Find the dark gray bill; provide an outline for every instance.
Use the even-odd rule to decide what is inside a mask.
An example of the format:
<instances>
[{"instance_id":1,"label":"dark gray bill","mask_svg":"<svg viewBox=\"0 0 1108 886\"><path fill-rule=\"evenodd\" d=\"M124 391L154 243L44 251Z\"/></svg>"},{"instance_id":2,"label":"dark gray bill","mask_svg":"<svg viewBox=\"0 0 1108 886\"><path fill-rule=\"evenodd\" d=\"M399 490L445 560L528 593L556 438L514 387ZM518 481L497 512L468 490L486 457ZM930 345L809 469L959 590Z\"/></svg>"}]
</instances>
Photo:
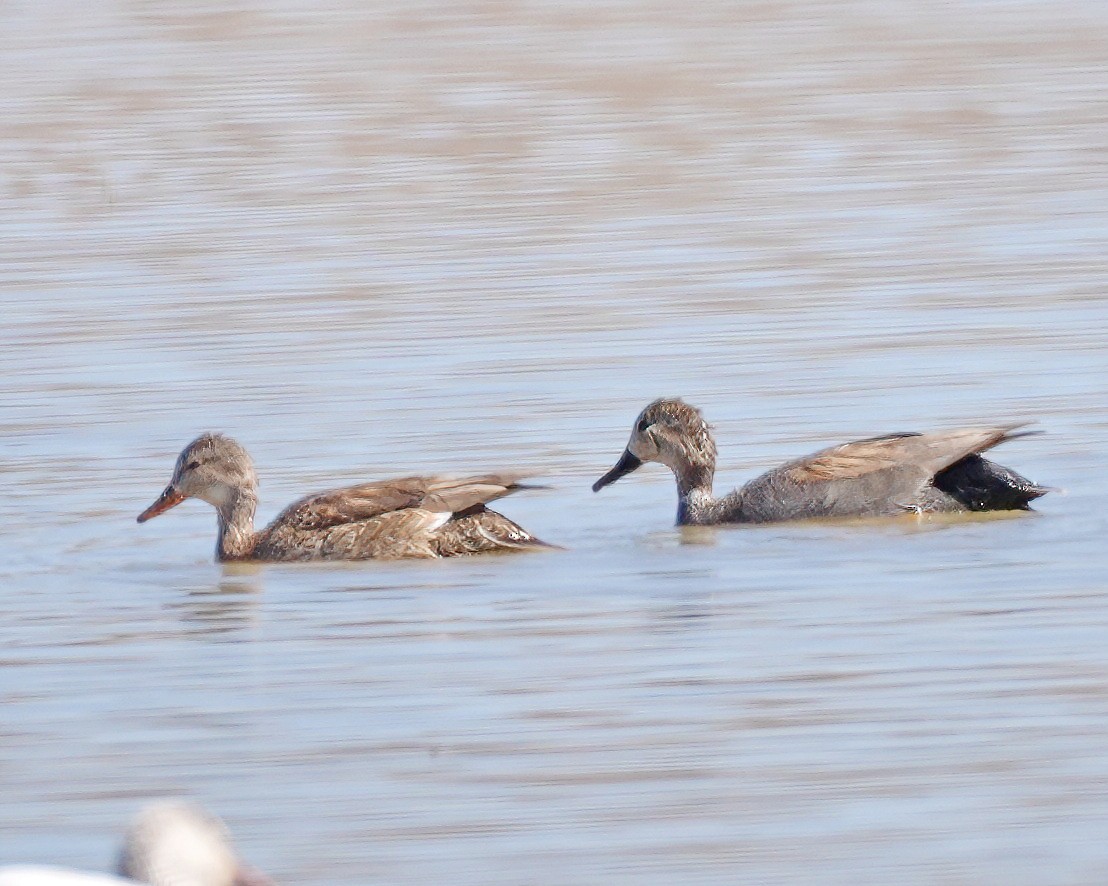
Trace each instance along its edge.
<instances>
[{"instance_id":1,"label":"dark gray bill","mask_svg":"<svg viewBox=\"0 0 1108 886\"><path fill-rule=\"evenodd\" d=\"M592 490L596 492L642 466L643 462L629 451L625 450L613 468L593 484Z\"/></svg>"}]
</instances>

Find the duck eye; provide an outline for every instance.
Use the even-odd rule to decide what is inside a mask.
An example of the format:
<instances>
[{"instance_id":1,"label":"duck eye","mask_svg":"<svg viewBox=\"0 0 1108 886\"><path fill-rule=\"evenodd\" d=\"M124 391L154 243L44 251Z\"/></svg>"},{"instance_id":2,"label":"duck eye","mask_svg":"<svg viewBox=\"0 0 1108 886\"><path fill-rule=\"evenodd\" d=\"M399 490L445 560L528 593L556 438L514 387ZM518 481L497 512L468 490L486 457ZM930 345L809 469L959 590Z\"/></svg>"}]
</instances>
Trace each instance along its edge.
<instances>
[{"instance_id":1,"label":"duck eye","mask_svg":"<svg viewBox=\"0 0 1108 886\"><path fill-rule=\"evenodd\" d=\"M200 462L197 460L192 460L186 465L186 469L190 470L194 470L200 466Z\"/></svg>"},{"instance_id":2,"label":"duck eye","mask_svg":"<svg viewBox=\"0 0 1108 886\"><path fill-rule=\"evenodd\" d=\"M646 429L651 426L652 422L644 418L639 421L637 428L638 433L645 433Z\"/></svg>"}]
</instances>

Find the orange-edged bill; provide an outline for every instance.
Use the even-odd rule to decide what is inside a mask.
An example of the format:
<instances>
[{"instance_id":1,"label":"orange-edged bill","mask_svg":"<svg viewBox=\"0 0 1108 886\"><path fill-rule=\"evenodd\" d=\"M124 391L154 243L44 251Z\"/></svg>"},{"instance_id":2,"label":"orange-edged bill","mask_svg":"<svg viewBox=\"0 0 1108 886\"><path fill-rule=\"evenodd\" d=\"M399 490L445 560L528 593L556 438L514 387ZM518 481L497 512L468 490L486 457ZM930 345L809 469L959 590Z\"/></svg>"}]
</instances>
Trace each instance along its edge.
<instances>
[{"instance_id":1,"label":"orange-edged bill","mask_svg":"<svg viewBox=\"0 0 1108 886\"><path fill-rule=\"evenodd\" d=\"M152 504L137 517L137 522L142 523L165 512L185 500L185 496L172 486L168 485L156 501Z\"/></svg>"}]
</instances>

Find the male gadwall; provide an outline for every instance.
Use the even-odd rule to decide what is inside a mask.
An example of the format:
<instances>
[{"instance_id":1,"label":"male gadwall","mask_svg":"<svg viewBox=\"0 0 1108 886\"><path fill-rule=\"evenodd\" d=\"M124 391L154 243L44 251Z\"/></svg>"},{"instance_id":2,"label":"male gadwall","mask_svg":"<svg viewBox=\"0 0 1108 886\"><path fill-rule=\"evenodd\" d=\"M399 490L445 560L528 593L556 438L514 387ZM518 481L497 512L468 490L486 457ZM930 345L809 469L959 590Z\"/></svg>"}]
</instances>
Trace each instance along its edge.
<instances>
[{"instance_id":1,"label":"male gadwall","mask_svg":"<svg viewBox=\"0 0 1108 886\"><path fill-rule=\"evenodd\" d=\"M117 869L119 877L40 866L19 866L0 869L0 886L108 886L140 883L152 886L273 886L272 881L262 873L241 863L231 847L228 831L222 821L198 806L175 801L166 801L152 805L141 812L128 831Z\"/></svg>"},{"instance_id":2,"label":"male gadwall","mask_svg":"<svg viewBox=\"0 0 1108 886\"><path fill-rule=\"evenodd\" d=\"M596 492L649 461L661 462L673 471L678 485L678 524L758 523L824 517L864 517L893 515L906 512L947 512L1027 509L1030 501L1050 491L983 457L978 454L1018 435L1019 424L955 430L927 434L903 433L862 440L828 448L773 469L720 499L712 494L717 449L710 429L698 410L678 399L660 399L647 406L637 419L626 448L616 465L591 487Z\"/></svg>"},{"instance_id":3,"label":"male gadwall","mask_svg":"<svg viewBox=\"0 0 1108 886\"><path fill-rule=\"evenodd\" d=\"M289 506L260 532L253 529L258 483L253 464L243 447L224 435L207 433L190 443L179 455L171 481L159 498L136 518L141 523L194 496L215 506L220 524L216 555L219 561L281 561L431 558L549 547L504 516L485 507L486 503L526 488L515 476L490 475L453 479L434 477L408 477L350 487L309 496Z\"/></svg>"}]
</instances>

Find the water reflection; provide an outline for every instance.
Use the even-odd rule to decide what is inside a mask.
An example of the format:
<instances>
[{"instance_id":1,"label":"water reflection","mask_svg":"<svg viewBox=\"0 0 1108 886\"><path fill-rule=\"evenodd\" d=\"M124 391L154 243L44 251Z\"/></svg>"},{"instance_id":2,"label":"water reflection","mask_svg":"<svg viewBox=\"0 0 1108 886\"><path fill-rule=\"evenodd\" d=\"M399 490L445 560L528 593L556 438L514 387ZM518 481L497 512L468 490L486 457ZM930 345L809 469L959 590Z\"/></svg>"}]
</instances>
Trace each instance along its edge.
<instances>
[{"instance_id":1,"label":"water reflection","mask_svg":"<svg viewBox=\"0 0 1108 886\"><path fill-rule=\"evenodd\" d=\"M237 565L224 567L224 577L214 586L195 587L187 589L178 601L167 604L169 610L177 613L183 623L193 628L197 633L215 636L257 626L259 620L260 598L264 591L263 570L258 566Z\"/></svg>"},{"instance_id":2,"label":"water reflection","mask_svg":"<svg viewBox=\"0 0 1108 886\"><path fill-rule=\"evenodd\" d=\"M721 527L713 526L679 526L677 530L682 545L701 546L713 546L717 544L719 531L721 531Z\"/></svg>"}]
</instances>

